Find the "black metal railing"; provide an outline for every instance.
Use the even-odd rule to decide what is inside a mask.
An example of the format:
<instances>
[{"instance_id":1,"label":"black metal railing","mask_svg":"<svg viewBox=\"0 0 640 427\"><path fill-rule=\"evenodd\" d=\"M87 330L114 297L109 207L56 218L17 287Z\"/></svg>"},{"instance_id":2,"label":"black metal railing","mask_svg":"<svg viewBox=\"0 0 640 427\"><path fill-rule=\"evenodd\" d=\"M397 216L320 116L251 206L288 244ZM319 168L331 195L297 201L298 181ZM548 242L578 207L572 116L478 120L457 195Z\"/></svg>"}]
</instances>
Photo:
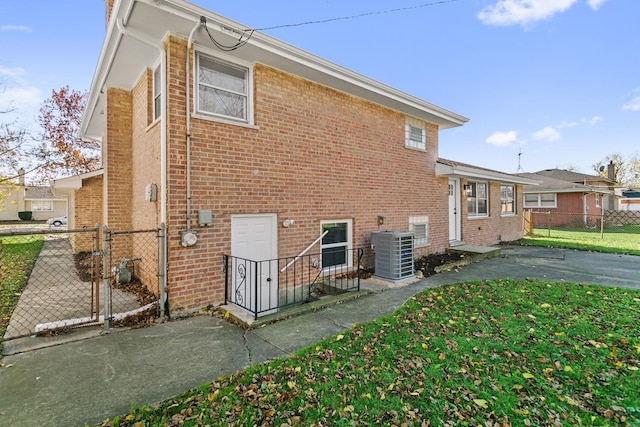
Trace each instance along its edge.
<instances>
[{"instance_id":1,"label":"black metal railing","mask_svg":"<svg viewBox=\"0 0 640 427\"><path fill-rule=\"evenodd\" d=\"M227 255L223 256L225 279L225 301L238 306L252 313L255 318L276 312L285 307L309 302L327 296L360 289L361 263L364 249L330 248L320 253L258 261Z\"/></svg>"}]
</instances>

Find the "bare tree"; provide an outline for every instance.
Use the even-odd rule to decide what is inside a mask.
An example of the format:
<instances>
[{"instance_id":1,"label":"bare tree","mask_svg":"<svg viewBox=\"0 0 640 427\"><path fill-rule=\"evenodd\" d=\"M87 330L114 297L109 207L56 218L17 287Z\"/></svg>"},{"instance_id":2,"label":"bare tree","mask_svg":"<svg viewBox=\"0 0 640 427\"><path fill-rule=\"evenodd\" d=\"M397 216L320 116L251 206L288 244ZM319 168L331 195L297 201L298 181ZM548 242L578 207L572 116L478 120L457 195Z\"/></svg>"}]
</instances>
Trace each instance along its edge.
<instances>
[{"instance_id":1,"label":"bare tree","mask_svg":"<svg viewBox=\"0 0 640 427\"><path fill-rule=\"evenodd\" d=\"M627 156L620 153L613 153L596 163L592 165L593 170L599 175L604 177L608 177L608 165L612 162L614 166L614 180L616 184L630 187L640 185L640 155L637 153Z\"/></svg>"},{"instance_id":2,"label":"bare tree","mask_svg":"<svg viewBox=\"0 0 640 427\"><path fill-rule=\"evenodd\" d=\"M82 115L85 108L87 94L71 89L67 86L57 91L53 89L51 98L47 99L42 105L38 119L43 131L42 140L33 153L41 165L37 173L37 181L45 181L59 177L84 173L100 168L100 144L94 141L87 141L80 138L79 132Z\"/></svg>"}]
</instances>

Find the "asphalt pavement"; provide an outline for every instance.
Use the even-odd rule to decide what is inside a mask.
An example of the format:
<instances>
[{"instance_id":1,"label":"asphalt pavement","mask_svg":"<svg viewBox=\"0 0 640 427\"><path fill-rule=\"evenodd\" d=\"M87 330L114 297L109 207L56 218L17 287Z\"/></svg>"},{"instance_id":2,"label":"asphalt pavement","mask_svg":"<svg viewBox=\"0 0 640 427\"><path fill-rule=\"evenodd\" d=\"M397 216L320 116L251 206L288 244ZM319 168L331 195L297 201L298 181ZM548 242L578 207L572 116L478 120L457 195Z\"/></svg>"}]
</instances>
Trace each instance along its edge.
<instances>
[{"instance_id":1,"label":"asphalt pavement","mask_svg":"<svg viewBox=\"0 0 640 427\"><path fill-rule=\"evenodd\" d=\"M402 286L382 286L378 283L363 281L362 288L371 290L369 294L251 330L244 330L218 316L202 315L168 322L145 328L116 331L106 334L99 330L79 329L68 335L50 338L45 348L39 338L27 338L5 342L4 355L0 369L0 426L80 426L97 424L108 418L127 413L132 405L152 404L174 396L190 388L246 368L252 364L286 356L321 339L392 312L410 298L424 289L462 281L508 278L516 279L533 278L552 281L565 281L640 289L640 257L594 253L559 249L511 246L504 246L501 256L442 273Z\"/></svg>"}]
</instances>

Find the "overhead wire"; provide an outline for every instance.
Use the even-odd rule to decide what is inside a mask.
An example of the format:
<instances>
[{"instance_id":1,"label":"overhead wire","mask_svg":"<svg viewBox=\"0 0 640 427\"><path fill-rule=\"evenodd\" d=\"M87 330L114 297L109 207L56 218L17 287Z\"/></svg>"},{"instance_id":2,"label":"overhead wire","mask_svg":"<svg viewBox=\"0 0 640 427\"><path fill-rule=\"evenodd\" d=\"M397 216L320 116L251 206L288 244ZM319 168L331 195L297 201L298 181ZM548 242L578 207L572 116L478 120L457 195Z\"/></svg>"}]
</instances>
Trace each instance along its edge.
<instances>
[{"instance_id":1,"label":"overhead wire","mask_svg":"<svg viewBox=\"0 0 640 427\"><path fill-rule=\"evenodd\" d=\"M307 25L320 24L344 20L351 20L369 16L387 14L418 9L455 2L459 0L439 0L433 2L420 4L420 5L397 8L380 11L368 12L354 15L330 18L321 20L308 21L291 24L285 24L259 28L248 28L243 30L235 44L229 45L223 44L216 40L210 32L206 24L206 18L202 15L200 20L208 35L213 44L221 50L227 52L235 50L245 45L251 38L255 31L262 31L303 26Z\"/></svg>"}]
</instances>

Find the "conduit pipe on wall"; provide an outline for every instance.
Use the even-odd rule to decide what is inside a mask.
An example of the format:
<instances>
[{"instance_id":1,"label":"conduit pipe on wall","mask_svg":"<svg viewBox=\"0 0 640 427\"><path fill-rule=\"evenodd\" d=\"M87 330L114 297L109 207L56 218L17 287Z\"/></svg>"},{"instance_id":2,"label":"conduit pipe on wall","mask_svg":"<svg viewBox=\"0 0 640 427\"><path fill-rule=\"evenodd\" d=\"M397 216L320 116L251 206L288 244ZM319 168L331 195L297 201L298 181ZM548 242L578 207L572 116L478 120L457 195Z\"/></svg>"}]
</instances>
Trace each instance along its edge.
<instances>
[{"instance_id":1,"label":"conduit pipe on wall","mask_svg":"<svg viewBox=\"0 0 640 427\"><path fill-rule=\"evenodd\" d=\"M190 56L191 50L193 43L193 38L196 30L202 25L204 25L202 21L198 21L194 26L190 32L187 46L186 59L186 133L186 207L187 211L186 218L186 227L187 231L191 230L191 216L192 212L191 199L191 93L190 89L191 85L190 78L191 78L190 65L191 61Z\"/></svg>"},{"instance_id":2,"label":"conduit pipe on wall","mask_svg":"<svg viewBox=\"0 0 640 427\"><path fill-rule=\"evenodd\" d=\"M132 31L126 28L122 19L117 19L116 22L117 27L121 34L135 39L153 47L159 50L160 61L161 87L165 88L162 92L161 100L160 127L160 136L161 140L160 147L161 184L160 201L160 220L161 224L166 224L167 216L167 149L166 120L166 86L166 59L162 45L159 45L143 36ZM167 296L165 291L167 282L166 267L165 272L161 276L159 293L161 297L160 306L160 315L162 319L165 315L164 311L166 306ZM166 231L164 234L165 244L160 247L164 248L161 258L167 260L166 247Z\"/></svg>"}]
</instances>

